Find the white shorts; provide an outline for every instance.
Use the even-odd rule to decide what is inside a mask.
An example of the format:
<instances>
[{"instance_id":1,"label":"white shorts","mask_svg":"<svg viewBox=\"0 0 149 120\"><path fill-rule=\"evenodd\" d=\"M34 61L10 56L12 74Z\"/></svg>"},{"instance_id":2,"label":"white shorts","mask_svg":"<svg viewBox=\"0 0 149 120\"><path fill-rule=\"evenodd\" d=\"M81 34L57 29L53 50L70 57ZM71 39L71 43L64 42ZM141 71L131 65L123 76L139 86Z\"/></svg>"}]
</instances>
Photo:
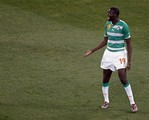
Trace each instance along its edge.
<instances>
[{"instance_id":1,"label":"white shorts","mask_svg":"<svg viewBox=\"0 0 149 120\"><path fill-rule=\"evenodd\" d=\"M101 66L99 66L103 69L110 69L111 71L115 71L119 69L126 68L127 66L127 52L125 49L124 51L112 52L106 49L103 55L101 62Z\"/></svg>"}]
</instances>

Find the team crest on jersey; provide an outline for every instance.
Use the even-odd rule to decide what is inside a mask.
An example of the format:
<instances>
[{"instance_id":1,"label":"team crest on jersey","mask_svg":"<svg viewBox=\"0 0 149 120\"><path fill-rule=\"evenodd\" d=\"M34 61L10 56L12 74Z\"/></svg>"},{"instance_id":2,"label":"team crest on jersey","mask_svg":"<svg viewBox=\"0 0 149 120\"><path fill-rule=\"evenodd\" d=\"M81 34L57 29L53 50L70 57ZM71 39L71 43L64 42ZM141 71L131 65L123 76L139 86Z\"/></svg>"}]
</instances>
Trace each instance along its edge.
<instances>
[{"instance_id":1,"label":"team crest on jersey","mask_svg":"<svg viewBox=\"0 0 149 120\"><path fill-rule=\"evenodd\" d=\"M110 24L108 24L107 27L108 31L110 29L112 25Z\"/></svg>"}]
</instances>

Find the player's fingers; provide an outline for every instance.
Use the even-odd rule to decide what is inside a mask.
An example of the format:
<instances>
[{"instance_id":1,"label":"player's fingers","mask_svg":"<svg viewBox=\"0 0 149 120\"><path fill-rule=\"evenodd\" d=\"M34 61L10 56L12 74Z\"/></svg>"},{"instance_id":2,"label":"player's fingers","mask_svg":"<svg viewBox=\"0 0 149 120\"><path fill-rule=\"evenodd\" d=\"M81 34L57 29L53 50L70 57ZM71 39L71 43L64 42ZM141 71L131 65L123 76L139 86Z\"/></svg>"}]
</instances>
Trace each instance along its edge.
<instances>
[{"instance_id":1,"label":"player's fingers","mask_svg":"<svg viewBox=\"0 0 149 120\"><path fill-rule=\"evenodd\" d=\"M90 50L86 50L84 56L82 57L86 57L91 54L91 51Z\"/></svg>"},{"instance_id":2,"label":"player's fingers","mask_svg":"<svg viewBox=\"0 0 149 120\"><path fill-rule=\"evenodd\" d=\"M85 50L83 57L86 57L87 50Z\"/></svg>"}]
</instances>

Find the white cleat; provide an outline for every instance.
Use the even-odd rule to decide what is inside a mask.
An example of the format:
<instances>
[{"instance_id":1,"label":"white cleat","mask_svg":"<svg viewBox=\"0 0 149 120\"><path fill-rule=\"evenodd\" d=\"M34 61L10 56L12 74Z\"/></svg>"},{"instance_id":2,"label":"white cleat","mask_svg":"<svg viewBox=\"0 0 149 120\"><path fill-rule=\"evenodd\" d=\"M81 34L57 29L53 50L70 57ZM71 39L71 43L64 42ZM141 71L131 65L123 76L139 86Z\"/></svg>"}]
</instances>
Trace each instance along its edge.
<instances>
[{"instance_id":1,"label":"white cleat","mask_svg":"<svg viewBox=\"0 0 149 120\"><path fill-rule=\"evenodd\" d=\"M104 102L102 106L101 107L101 108L106 109L109 107L109 103L108 102Z\"/></svg>"},{"instance_id":2,"label":"white cleat","mask_svg":"<svg viewBox=\"0 0 149 120\"><path fill-rule=\"evenodd\" d=\"M134 113L138 111L138 108L136 104L132 104L131 107L131 111Z\"/></svg>"}]
</instances>

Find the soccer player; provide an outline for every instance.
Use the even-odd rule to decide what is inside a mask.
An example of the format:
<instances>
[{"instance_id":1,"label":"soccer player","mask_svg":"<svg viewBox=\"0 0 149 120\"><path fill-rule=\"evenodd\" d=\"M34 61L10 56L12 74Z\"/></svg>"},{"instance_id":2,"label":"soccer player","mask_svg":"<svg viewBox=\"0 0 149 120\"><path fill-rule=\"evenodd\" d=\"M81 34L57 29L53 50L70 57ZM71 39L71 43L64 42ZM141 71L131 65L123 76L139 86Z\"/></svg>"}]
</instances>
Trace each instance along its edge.
<instances>
[{"instance_id":1,"label":"soccer player","mask_svg":"<svg viewBox=\"0 0 149 120\"><path fill-rule=\"evenodd\" d=\"M116 7L111 7L108 11L108 20L105 25L104 39L94 48L86 51L84 55L84 57L85 57L91 54L100 49L106 45L107 46L104 52L101 62L101 67L103 70L102 92L103 93L104 101L103 106L102 104L101 108L105 109L109 107L109 81L113 71L118 71L118 75L120 80L123 85L124 89L125 90L130 102L131 110L133 112L137 112L138 110L138 108L134 100L133 94L130 83L128 81L126 75L126 70L131 68L131 56L132 52L131 41L131 37L128 25L123 21L119 19L119 14L120 12L118 8ZM126 48L125 46L126 43Z\"/></svg>"}]
</instances>

